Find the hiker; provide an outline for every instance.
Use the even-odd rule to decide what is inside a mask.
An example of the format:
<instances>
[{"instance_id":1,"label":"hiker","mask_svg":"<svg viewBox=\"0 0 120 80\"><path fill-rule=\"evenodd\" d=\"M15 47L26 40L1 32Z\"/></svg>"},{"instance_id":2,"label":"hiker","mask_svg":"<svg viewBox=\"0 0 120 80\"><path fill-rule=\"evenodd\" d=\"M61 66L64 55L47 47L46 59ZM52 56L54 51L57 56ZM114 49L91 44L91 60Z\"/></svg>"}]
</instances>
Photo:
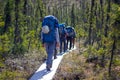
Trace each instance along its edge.
<instances>
[{"instance_id":1,"label":"hiker","mask_svg":"<svg viewBox=\"0 0 120 80\"><path fill-rule=\"evenodd\" d=\"M56 57L58 56L56 56L58 52L63 53L61 52L66 52L67 48L66 49L67 45L66 40L67 32L65 28L65 23L61 23L60 25L59 23L59 28L58 28L60 40L60 49L56 47L55 46L54 59L58 58Z\"/></svg>"},{"instance_id":2,"label":"hiker","mask_svg":"<svg viewBox=\"0 0 120 80\"><path fill-rule=\"evenodd\" d=\"M58 21L56 17L52 15L47 15L49 16L45 16L42 22L42 31L41 35L42 43L43 47L45 47L47 53L47 57L46 66L47 71L50 71L50 68L52 68L52 59L54 52L55 47L59 47L60 46L59 39L58 27L59 27Z\"/></svg>"},{"instance_id":3,"label":"hiker","mask_svg":"<svg viewBox=\"0 0 120 80\"><path fill-rule=\"evenodd\" d=\"M65 24L59 24L59 30L60 42L60 53L65 52L67 50L66 45L67 47L66 42L67 32L65 28Z\"/></svg>"},{"instance_id":4,"label":"hiker","mask_svg":"<svg viewBox=\"0 0 120 80\"><path fill-rule=\"evenodd\" d=\"M76 47L75 46L75 43L76 33L74 28L72 26L73 31L72 42L72 48Z\"/></svg>"},{"instance_id":5,"label":"hiker","mask_svg":"<svg viewBox=\"0 0 120 80\"><path fill-rule=\"evenodd\" d=\"M71 50L69 49L74 48L75 42L75 38L76 36L74 28L70 26L68 26L66 27L67 33L67 49Z\"/></svg>"}]
</instances>

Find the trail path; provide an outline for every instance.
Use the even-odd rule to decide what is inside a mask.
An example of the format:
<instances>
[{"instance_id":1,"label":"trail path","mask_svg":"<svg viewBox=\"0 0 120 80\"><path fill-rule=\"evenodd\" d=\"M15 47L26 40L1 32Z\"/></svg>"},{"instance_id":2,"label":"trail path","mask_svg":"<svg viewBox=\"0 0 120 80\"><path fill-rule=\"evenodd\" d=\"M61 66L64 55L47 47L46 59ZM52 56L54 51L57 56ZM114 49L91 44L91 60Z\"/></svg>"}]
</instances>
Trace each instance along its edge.
<instances>
[{"instance_id":1,"label":"trail path","mask_svg":"<svg viewBox=\"0 0 120 80\"><path fill-rule=\"evenodd\" d=\"M67 52L60 54L57 55L57 59L55 59L53 60L53 64L51 70L52 71L47 71L46 68L46 62L43 63L33 75L29 80L52 80L52 78L53 78L60 63L63 57L63 56L76 49L76 47L72 49Z\"/></svg>"}]
</instances>

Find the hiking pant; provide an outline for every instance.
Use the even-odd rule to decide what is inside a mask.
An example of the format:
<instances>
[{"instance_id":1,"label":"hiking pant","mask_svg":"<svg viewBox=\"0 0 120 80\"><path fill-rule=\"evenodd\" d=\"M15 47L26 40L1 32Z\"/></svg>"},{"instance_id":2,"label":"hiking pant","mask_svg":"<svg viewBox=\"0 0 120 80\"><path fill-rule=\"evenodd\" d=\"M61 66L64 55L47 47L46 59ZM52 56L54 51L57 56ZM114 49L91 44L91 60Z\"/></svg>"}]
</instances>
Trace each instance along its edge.
<instances>
[{"instance_id":1,"label":"hiking pant","mask_svg":"<svg viewBox=\"0 0 120 80\"><path fill-rule=\"evenodd\" d=\"M55 46L55 42L51 43L46 43L45 46L47 54L47 59L46 64L48 68L49 66L52 67L52 59L54 52Z\"/></svg>"},{"instance_id":2,"label":"hiking pant","mask_svg":"<svg viewBox=\"0 0 120 80\"><path fill-rule=\"evenodd\" d=\"M58 58L57 57L57 49L55 48L57 48L55 43L54 55L54 59Z\"/></svg>"},{"instance_id":3,"label":"hiking pant","mask_svg":"<svg viewBox=\"0 0 120 80\"><path fill-rule=\"evenodd\" d=\"M60 40L60 53L63 52L67 51L66 50L66 39L62 40Z\"/></svg>"},{"instance_id":4,"label":"hiking pant","mask_svg":"<svg viewBox=\"0 0 120 80\"><path fill-rule=\"evenodd\" d=\"M74 48L75 44L75 38L72 38L72 48Z\"/></svg>"},{"instance_id":5,"label":"hiking pant","mask_svg":"<svg viewBox=\"0 0 120 80\"><path fill-rule=\"evenodd\" d=\"M73 38L69 37L67 39L67 49L69 49L70 50L72 46L72 39Z\"/></svg>"}]
</instances>

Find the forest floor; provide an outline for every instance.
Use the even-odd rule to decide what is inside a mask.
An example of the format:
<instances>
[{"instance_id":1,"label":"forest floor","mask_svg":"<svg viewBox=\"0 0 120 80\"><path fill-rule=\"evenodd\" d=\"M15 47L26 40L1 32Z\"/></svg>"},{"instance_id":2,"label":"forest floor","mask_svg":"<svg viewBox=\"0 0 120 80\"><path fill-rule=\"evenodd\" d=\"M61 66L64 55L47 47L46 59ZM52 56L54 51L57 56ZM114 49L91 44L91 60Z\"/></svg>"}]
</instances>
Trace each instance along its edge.
<instances>
[{"instance_id":1,"label":"forest floor","mask_svg":"<svg viewBox=\"0 0 120 80\"><path fill-rule=\"evenodd\" d=\"M2 67L0 67L0 80L9 80L7 79L12 80L28 80L31 75L38 69L41 64L45 61L46 55L44 52L35 50L33 51L28 51L30 52L23 54L25 55L13 56L12 55L6 58L4 62L5 65Z\"/></svg>"},{"instance_id":2,"label":"forest floor","mask_svg":"<svg viewBox=\"0 0 120 80\"><path fill-rule=\"evenodd\" d=\"M99 63L96 61L95 61L91 63L87 63L86 60L87 59L84 54L84 52L87 50L84 46L83 48L83 43L80 43L80 49L79 47L79 43L75 43L78 45L76 45L77 49L64 56L59 66L53 79L54 80L111 80L109 79L108 78L108 67L103 67L105 68L100 67ZM1 73L0 74L0 80L7 80L5 79L14 80L28 80L32 75L40 66L44 61L46 57L46 54L41 54L45 52L41 52L34 50L35 51L30 51L30 52L25 54L24 56L20 56L15 58L16 57L9 57L9 58L5 60L5 67L1 68L0 67L0 72L3 72ZM120 66L118 66L114 71L114 76L119 73L120 74ZM119 74L117 78L110 79L113 80L120 80L120 76Z\"/></svg>"},{"instance_id":3,"label":"forest floor","mask_svg":"<svg viewBox=\"0 0 120 80\"><path fill-rule=\"evenodd\" d=\"M83 43L80 43L80 44L80 49L78 44L79 44L79 43L76 43L77 45L76 44L77 49L73 51L69 54L64 56L63 60L62 60L60 65L57 70L53 80L120 80L120 75L117 74L120 74L120 66L116 67L118 69L112 69L113 73L111 79L108 75L108 66L102 67L100 65L100 60L95 60L92 62L86 62L87 58L85 57L84 53L87 49L83 46ZM107 63L106 65L108 65Z\"/></svg>"}]
</instances>

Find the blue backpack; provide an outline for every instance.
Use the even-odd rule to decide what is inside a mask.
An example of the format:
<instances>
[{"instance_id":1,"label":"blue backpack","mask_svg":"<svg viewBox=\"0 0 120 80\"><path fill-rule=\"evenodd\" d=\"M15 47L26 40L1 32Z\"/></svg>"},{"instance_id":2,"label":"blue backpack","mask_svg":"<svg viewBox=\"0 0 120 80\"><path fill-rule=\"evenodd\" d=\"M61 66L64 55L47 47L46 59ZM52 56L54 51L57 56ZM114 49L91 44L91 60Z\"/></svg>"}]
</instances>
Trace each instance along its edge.
<instances>
[{"instance_id":1,"label":"blue backpack","mask_svg":"<svg viewBox=\"0 0 120 80\"><path fill-rule=\"evenodd\" d=\"M68 37L75 37L75 32L73 27L68 26L66 29L68 34Z\"/></svg>"},{"instance_id":2,"label":"blue backpack","mask_svg":"<svg viewBox=\"0 0 120 80\"><path fill-rule=\"evenodd\" d=\"M42 28L46 27L47 25L49 29L49 32L47 33L43 33L42 31L43 42L45 42L50 43L55 41L56 39L56 33L55 35L56 31L56 28L59 26L58 23L57 19L53 16L51 15L47 16L43 19L42 25Z\"/></svg>"},{"instance_id":3,"label":"blue backpack","mask_svg":"<svg viewBox=\"0 0 120 80\"><path fill-rule=\"evenodd\" d=\"M64 37L66 33L65 28L65 24L59 24L59 33L60 37Z\"/></svg>"}]
</instances>

